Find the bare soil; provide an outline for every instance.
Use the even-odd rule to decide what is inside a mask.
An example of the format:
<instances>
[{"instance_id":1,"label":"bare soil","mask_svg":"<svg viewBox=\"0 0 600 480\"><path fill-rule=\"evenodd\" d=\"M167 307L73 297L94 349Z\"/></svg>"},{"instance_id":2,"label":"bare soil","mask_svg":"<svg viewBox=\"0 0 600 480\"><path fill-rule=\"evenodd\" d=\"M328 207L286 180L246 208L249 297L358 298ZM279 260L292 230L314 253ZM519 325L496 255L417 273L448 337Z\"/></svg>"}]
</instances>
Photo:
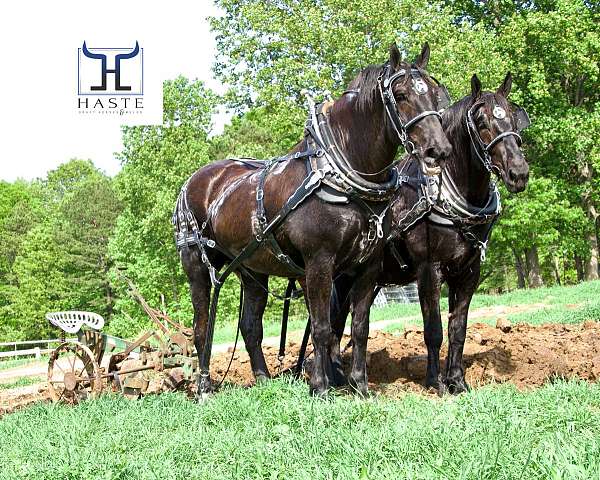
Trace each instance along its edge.
<instances>
[{"instance_id":1,"label":"bare soil","mask_svg":"<svg viewBox=\"0 0 600 480\"><path fill-rule=\"evenodd\" d=\"M467 381L472 387L492 383L514 383L520 390L539 386L555 378L567 378L576 377L593 382L600 380L600 322L588 321L582 324L563 325L559 324L547 324L539 326L524 324L513 325L505 332L499 328L481 323L469 326L464 354ZM425 392L424 385L427 359L422 327L410 327L402 334L393 334L377 331L370 334L368 348L368 374L371 389L392 395L396 392L407 391ZM248 386L253 383L248 355L244 352L236 353L226 381ZM232 353L222 353L214 357L211 363L214 379L218 380L224 374ZM264 347L265 355L272 375L281 370L277 357L278 349L274 347ZM283 370L293 365L299 349L299 343L290 343L282 366ZM351 347L343 355L345 371L350 371ZM448 345L443 344L441 358L444 363ZM345 336L343 346L350 339Z\"/></svg>"},{"instance_id":2,"label":"bare soil","mask_svg":"<svg viewBox=\"0 0 600 480\"><path fill-rule=\"evenodd\" d=\"M4 414L9 413L37 401L48 401L49 397L45 383L31 385L4 390L0 390L0 417Z\"/></svg>"}]
</instances>

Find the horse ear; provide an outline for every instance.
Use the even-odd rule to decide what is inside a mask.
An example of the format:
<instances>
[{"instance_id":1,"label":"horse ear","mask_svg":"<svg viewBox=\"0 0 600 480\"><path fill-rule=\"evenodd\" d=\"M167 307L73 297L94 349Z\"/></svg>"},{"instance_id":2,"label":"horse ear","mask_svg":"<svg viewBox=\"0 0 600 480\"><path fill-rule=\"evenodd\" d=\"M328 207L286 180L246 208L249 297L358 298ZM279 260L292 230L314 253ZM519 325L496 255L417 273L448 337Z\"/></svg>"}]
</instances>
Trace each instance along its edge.
<instances>
[{"instance_id":1,"label":"horse ear","mask_svg":"<svg viewBox=\"0 0 600 480\"><path fill-rule=\"evenodd\" d=\"M398 47L396 43L395 42L390 45L389 54L389 60L392 71L396 70L401 61L401 55Z\"/></svg>"},{"instance_id":2,"label":"horse ear","mask_svg":"<svg viewBox=\"0 0 600 480\"><path fill-rule=\"evenodd\" d=\"M429 61L430 53L430 48L428 42L424 42L421 52L415 59L414 63L420 68L422 69L426 69Z\"/></svg>"},{"instance_id":3,"label":"horse ear","mask_svg":"<svg viewBox=\"0 0 600 480\"><path fill-rule=\"evenodd\" d=\"M481 83L479 79L476 74L473 74L472 78L471 79L471 96L473 100L476 100L481 94Z\"/></svg>"},{"instance_id":4,"label":"horse ear","mask_svg":"<svg viewBox=\"0 0 600 480\"><path fill-rule=\"evenodd\" d=\"M512 84L512 77L511 72L508 72L503 82L500 86L497 91L498 94L500 94L506 98L508 98L509 95L511 90Z\"/></svg>"}]
</instances>

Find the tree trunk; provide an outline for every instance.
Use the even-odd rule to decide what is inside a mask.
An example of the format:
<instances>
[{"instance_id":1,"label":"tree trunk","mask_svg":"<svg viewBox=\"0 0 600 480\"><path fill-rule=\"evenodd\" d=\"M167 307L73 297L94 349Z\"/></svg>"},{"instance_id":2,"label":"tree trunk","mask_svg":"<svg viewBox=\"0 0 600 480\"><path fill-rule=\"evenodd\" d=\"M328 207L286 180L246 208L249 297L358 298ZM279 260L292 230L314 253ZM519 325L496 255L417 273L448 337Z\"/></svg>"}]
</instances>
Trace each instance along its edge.
<instances>
[{"instance_id":1,"label":"tree trunk","mask_svg":"<svg viewBox=\"0 0 600 480\"><path fill-rule=\"evenodd\" d=\"M534 244L531 248L526 250L526 259L528 270L528 282L530 288L536 288L541 287L544 285L541 273L537 248Z\"/></svg>"},{"instance_id":2,"label":"tree trunk","mask_svg":"<svg viewBox=\"0 0 600 480\"><path fill-rule=\"evenodd\" d=\"M552 259L554 272L557 285L561 285L560 268L559 260L558 256L553 256Z\"/></svg>"},{"instance_id":3,"label":"tree trunk","mask_svg":"<svg viewBox=\"0 0 600 480\"><path fill-rule=\"evenodd\" d=\"M588 218L592 224L592 228L587 238L590 250L590 256L585 263L585 280L599 280L598 261L599 253L598 249L597 224L599 215L596 210L594 202L589 191L585 190L582 196L583 203ZM578 153L579 173L585 183L590 184L594 176L593 168L584 157L584 153Z\"/></svg>"},{"instance_id":4,"label":"tree trunk","mask_svg":"<svg viewBox=\"0 0 600 480\"><path fill-rule=\"evenodd\" d=\"M577 274L577 281L580 282L584 281L584 266L582 258L577 254L574 255L575 266Z\"/></svg>"},{"instance_id":5,"label":"tree trunk","mask_svg":"<svg viewBox=\"0 0 600 480\"><path fill-rule=\"evenodd\" d=\"M514 249L512 249L515 260L515 265L517 276L517 287L520 289L524 289L526 286L526 276L525 267L522 259L520 254Z\"/></svg>"},{"instance_id":6,"label":"tree trunk","mask_svg":"<svg viewBox=\"0 0 600 480\"><path fill-rule=\"evenodd\" d=\"M590 249L590 257L585 263L585 280L599 280L599 269L598 271L599 259L598 240L596 232L596 227L590 233L587 238Z\"/></svg>"}]
</instances>

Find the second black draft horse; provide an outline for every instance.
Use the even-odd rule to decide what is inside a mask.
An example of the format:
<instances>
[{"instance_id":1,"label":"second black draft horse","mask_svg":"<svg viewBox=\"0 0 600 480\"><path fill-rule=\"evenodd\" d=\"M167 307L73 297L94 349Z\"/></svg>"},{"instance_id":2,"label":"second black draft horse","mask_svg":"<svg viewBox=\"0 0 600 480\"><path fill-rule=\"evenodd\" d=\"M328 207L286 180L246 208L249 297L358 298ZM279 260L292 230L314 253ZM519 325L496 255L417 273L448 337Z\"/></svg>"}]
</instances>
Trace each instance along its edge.
<instances>
[{"instance_id":1,"label":"second black draft horse","mask_svg":"<svg viewBox=\"0 0 600 480\"><path fill-rule=\"evenodd\" d=\"M378 285L405 285L416 280L424 323L424 338L428 352L426 387L432 387L441 392L459 393L467 390L462 359L470 301L479 283L481 264L491 230L500 210L500 197L491 176L497 173L511 193L523 192L528 182L529 168L522 152L520 132L530 124L525 110L507 101L512 85L512 78L509 72L496 92L482 92L480 80L474 74L471 80L471 94L458 101L442 114L444 130L453 147L452 154L447 158L441 171L438 198L428 210L412 215L421 198L418 188L401 188L392 207L392 234L384 253L384 264L378 279ZM369 292L368 299L356 297L357 292L352 290L352 281L345 276L336 280L332 318L334 337L330 351L333 363L341 369L340 343L351 302L372 302L375 292ZM440 375L439 354L443 339L440 309L440 292L444 281L449 286L448 351L445 373ZM397 167L412 179L418 177L418 170L409 157ZM353 317L352 331L369 332L361 323L365 319Z\"/></svg>"}]
</instances>

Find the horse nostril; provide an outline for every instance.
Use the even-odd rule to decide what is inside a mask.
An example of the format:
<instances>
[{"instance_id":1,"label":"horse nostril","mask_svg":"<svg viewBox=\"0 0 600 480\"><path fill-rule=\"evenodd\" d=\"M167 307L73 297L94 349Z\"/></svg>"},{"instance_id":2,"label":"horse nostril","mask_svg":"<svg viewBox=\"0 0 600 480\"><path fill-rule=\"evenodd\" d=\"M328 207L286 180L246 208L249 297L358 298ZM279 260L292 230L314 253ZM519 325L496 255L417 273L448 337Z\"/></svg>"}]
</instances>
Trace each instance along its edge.
<instances>
[{"instance_id":1,"label":"horse nostril","mask_svg":"<svg viewBox=\"0 0 600 480\"><path fill-rule=\"evenodd\" d=\"M426 158L432 158L437 160L441 157L440 152L437 148L433 147L428 147L424 152Z\"/></svg>"}]
</instances>

